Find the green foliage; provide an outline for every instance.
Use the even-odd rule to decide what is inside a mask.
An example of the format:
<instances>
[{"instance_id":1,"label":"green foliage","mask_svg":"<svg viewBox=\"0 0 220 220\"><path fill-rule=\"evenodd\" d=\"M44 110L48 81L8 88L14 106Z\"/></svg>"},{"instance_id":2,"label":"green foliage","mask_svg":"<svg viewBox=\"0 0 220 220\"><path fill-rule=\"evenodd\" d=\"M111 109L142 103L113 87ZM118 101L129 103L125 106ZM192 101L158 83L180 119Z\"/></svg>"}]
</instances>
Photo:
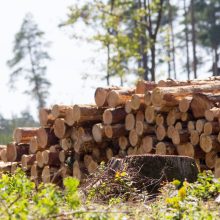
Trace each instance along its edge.
<instances>
[{"instance_id":1,"label":"green foliage","mask_svg":"<svg viewBox=\"0 0 220 220\"><path fill-rule=\"evenodd\" d=\"M48 88L50 87L50 83L45 76L47 68L45 64L51 58L46 50L50 43L44 41L43 37L45 33L38 29L38 27L35 23L31 14L27 14L24 19L19 32L15 36L14 48L13 49L14 57L7 62L8 66L13 69L13 71L10 76L10 84L12 88L15 88L15 83L18 77L23 77L27 81L29 89L25 90L26 94L30 95L37 100L39 108L45 106L45 101L48 95Z\"/></svg>"}]
</instances>

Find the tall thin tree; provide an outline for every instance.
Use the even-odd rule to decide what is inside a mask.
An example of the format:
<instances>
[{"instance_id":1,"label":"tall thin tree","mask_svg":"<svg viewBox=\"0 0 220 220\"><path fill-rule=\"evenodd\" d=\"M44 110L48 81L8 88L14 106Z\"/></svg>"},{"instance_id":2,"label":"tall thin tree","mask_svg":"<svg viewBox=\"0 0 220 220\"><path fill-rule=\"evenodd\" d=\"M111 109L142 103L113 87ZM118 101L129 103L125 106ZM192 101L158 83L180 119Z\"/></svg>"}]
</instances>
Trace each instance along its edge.
<instances>
[{"instance_id":1,"label":"tall thin tree","mask_svg":"<svg viewBox=\"0 0 220 220\"><path fill-rule=\"evenodd\" d=\"M47 79L46 76L47 67L45 63L51 59L46 49L49 45L49 42L44 42L44 33L38 27L36 23L35 23L31 14L27 14L24 19L19 32L15 36L14 46L13 49L14 57L7 62L8 66L14 70L10 75L10 82L9 82L12 87L15 87L15 83L17 78L22 77L26 80L29 85L25 91L26 94L30 95L35 98L38 103L39 108L45 106L46 100L49 94L49 88L51 84Z\"/></svg>"}]
</instances>

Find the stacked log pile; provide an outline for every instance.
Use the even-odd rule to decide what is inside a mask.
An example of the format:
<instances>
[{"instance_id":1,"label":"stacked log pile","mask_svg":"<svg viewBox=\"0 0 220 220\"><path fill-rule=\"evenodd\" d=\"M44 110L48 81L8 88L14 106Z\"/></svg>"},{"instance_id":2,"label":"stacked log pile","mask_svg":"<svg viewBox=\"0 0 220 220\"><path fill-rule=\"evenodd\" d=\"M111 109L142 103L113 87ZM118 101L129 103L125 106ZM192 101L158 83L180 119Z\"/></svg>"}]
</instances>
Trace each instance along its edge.
<instances>
[{"instance_id":1,"label":"stacked log pile","mask_svg":"<svg viewBox=\"0 0 220 220\"><path fill-rule=\"evenodd\" d=\"M63 177L70 175L83 180L85 176L93 172L102 161L108 162L112 157L124 157L128 155L148 154L171 155L182 155L195 158L200 169L213 169L216 177L220 177L220 78L216 77L205 80L181 81L168 80L156 82L139 81L134 89L130 89L119 87L97 88L95 94L96 105L55 105L50 109L40 109L39 116L41 128L16 128L13 135L14 142L7 145L7 148L0 150L1 159L6 162L13 162L13 171L18 163L37 184L39 181L61 183Z\"/></svg>"}]
</instances>

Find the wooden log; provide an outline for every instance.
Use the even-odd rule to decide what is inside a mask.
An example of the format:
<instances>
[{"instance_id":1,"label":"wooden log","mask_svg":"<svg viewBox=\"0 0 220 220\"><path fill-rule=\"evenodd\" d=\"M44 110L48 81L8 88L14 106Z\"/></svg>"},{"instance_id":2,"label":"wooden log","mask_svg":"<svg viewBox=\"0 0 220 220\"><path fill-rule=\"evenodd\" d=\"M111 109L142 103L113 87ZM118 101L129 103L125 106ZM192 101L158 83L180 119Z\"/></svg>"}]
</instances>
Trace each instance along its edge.
<instances>
[{"instance_id":1,"label":"wooden log","mask_svg":"<svg viewBox=\"0 0 220 220\"><path fill-rule=\"evenodd\" d=\"M131 104L131 100L128 100L125 104L124 108L126 113L128 114L132 112Z\"/></svg>"},{"instance_id":2,"label":"wooden log","mask_svg":"<svg viewBox=\"0 0 220 220\"><path fill-rule=\"evenodd\" d=\"M128 133L128 132L125 128L125 124L115 124L113 125L106 125L104 131L105 129L105 134L107 138L119 138L120 136L127 135Z\"/></svg>"},{"instance_id":3,"label":"wooden log","mask_svg":"<svg viewBox=\"0 0 220 220\"><path fill-rule=\"evenodd\" d=\"M97 124L95 124L92 128L92 134L95 141L99 143L100 142L102 142L104 138L106 138L105 132L103 124L99 123Z\"/></svg>"},{"instance_id":4,"label":"wooden log","mask_svg":"<svg viewBox=\"0 0 220 220\"><path fill-rule=\"evenodd\" d=\"M218 120L220 116L220 108L218 107L213 107L213 108L206 110L205 111L205 116L206 120L211 122L212 121Z\"/></svg>"},{"instance_id":5,"label":"wooden log","mask_svg":"<svg viewBox=\"0 0 220 220\"><path fill-rule=\"evenodd\" d=\"M137 145L139 141L139 138L137 133L135 129L131 129L133 130L130 130L129 135L129 141L131 145L132 147L133 145L133 147Z\"/></svg>"},{"instance_id":6,"label":"wooden log","mask_svg":"<svg viewBox=\"0 0 220 220\"><path fill-rule=\"evenodd\" d=\"M60 174L58 171L58 169L54 167L46 166L45 166L42 171L42 175L41 175L43 183L57 183L61 181L62 181Z\"/></svg>"},{"instance_id":7,"label":"wooden log","mask_svg":"<svg viewBox=\"0 0 220 220\"><path fill-rule=\"evenodd\" d=\"M142 138L140 147L145 154L148 153L150 153L157 142L157 140L155 136L151 135L152 136L148 135Z\"/></svg>"},{"instance_id":8,"label":"wooden log","mask_svg":"<svg viewBox=\"0 0 220 220\"><path fill-rule=\"evenodd\" d=\"M187 130L177 131L179 130L174 129L173 133L172 134L172 140L173 144L178 145L186 143L190 141L189 136L190 138L190 136Z\"/></svg>"},{"instance_id":9,"label":"wooden log","mask_svg":"<svg viewBox=\"0 0 220 220\"><path fill-rule=\"evenodd\" d=\"M46 165L58 167L60 166L61 162L59 158L59 152L51 152L48 150L46 150L42 152L43 162Z\"/></svg>"},{"instance_id":10,"label":"wooden log","mask_svg":"<svg viewBox=\"0 0 220 220\"><path fill-rule=\"evenodd\" d=\"M153 90L152 95L152 104L155 106L159 106L159 107L164 105L167 106L176 106L180 103L179 102L180 97L184 97L190 95L191 95L194 93L200 93L218 91L220 88L220 83L216 81L213 81L213 83L201 85L187 86L167 87L158 87ZM192 99L191 106L192 108L192 103L193 101Z\"/></svg>"},{"instance_id":11,"label":"wooden log","mask_svg":"<svg viewBox=\"0 0 220 220\"><path fill-rule=\"evenodd\" d=\"M55 120L55 118L52 114L52 110L48 108L40 108L39 113L39 117L40 125L43 126L52 126Z\"/></svg>"},{"instance_id":12,"label":"wooden log","mask_svg":"<svg viewBox=\"0 0 220 220\"><path fill-rule=\"evenodd\" d=\"M115 86L113 87L105 87L107 88L100 87L96 88L95 94L94 96L96 105L99 107L103 107L108 106L107 99L107 97L110 91L114 90L118 90L123 88Z\"/></svg>"},{"instance_id":13,"label":"wooden log","mask_svg":"<svg viewBox=\"0 0 220 220\"><path fill-rule=\"evenodd\" d=\"M164 142L158 142L156 145L155 154L162 155L166 155L166 144L165 146Z\"/></svg>"},{"instance_id":14,"label":"wooden log","mask_svg":"<svg viewBox=\"0 0 220 220\"><path fill-rule=\"evenodd\" d=\"M7 145L7 150L6 155L8 163L9 162L21 161L21 158L23 154L28 154L29 150L29 144L17 144L14 142L12 142Z\"/></svg>"},{"instance_id":15,"label":"wooden log","mask_svg":"<svg viewBox=\"0 0 220 220\"><path fill-rule=\"evenodd\" d=\"M144 99L144 103L146 106L150 106L152 104L151 99L151 97L152 91L147 91L146 90Z\"/></svg>"},{"instance_id":16,"label":"wooden log","mask_svg":"<svg viewBox=\"0 0 220 220\"><path fill-rule=\"evenodd\" d=\"M107 148L106 151L106 156L109 161L114 155L113 150L111 148Z\"/></svg>"},{"instance_id":17,"label":"wooden log","mask_svg":"<svg viewBox=\"0 0 220 220\"><path fill-rule=\"evenodd\" d=\"M1 160L6 163L7 161L7 148L3 149L2 149L0 153Z\"/></svg>"},{"instance_id":18,"label":"wooden log","mask_svg":"<svg viewBox=\"0 0 220 220\"><path fill-rule=\"evenodd\" d=\"M118 141L120 149L122 150L126 150L129 145L128 138L124 136L120 136L122 137L119 137Z\"/></svg>"},{"instance_id":19,"label":"wooden log","mask_svg":"<svg viewBox=\"0 0 220 220\"><path fill-rule=\"evenodd\" d=\"M194 118L201 118L205 116L205 111L206 111L214 107L215 106L214 103L209 100L205 94L201 94L197 93L199 94L195 94L194 93L193 98L190 105Z\"/></svg>"},{"instance_id":20,"label":"wooden log","mask_svg":"<svg viewBox=\"0 0 220 220\"><path fill-rule=\"evenodd\" d=\"M199 132L195 130L191 130L190 133L190 141L193 146L197 146L195 145L199 144L200 139Z\"/></svg>"},{"instance_id":21,"label":"wooden log","mask_svg":"<svg viewBox=\"0 0 220 220\"><path fill-rule=\"evenodd\" d=\"M157 85L155 82L151 81L149 81L139 80L136 85L136 88L135 93L138 94L143 94L147 91L150 91L154 89Z\"/></svg>"},{"instance_id":22,"label":"wooden log","mask_svg":"<svg viewBox=\"0 0 220 220\"><path fill-rule=\"evenodd\" d=\"M0 162L2 160L1 157L1 151L6 150L7 146L5 145L0 145Z\"/></svg>"},{"instance_id":23,"label":"wooden log","mask_svg":"<svg viewBox=\"0 0 220 220\"><path fill-rule=\"evenodd\" d=\"M54 105L53 106L51 112L52 115L55 119L60 118L64 118L66 114L67 109L71 108L71 106L67 105L62 105L56 104Z\"/></svg>"},{"instance_id":24,"label":"wooden log","mask_svg":"<svg viewBox=\"0 0 220 220\"><path fill-rule=\"evenodd\" d=\"M157 144L158 144L160 143L159 148L162 148L161 151L160 149L157 151L159 151L158 154L160 154L159 152L162 152L160 151L165 152L163 151L165 145L166 153L163 155L177 155L176 147L170 142L166 142L162 141L164 142L159 142L156 144L156 149L154 150L157 150ZM160 146L161 145L163 146Z\"/></svg>"},{"instance_id":25,"label":"wooden log","mask_svg":"<svg viewBox=\"0 0 220 220\"><path fill-rule=\"evenodd\" d=\"M127 151L127 155L135 155L137 151L137 147L133 148L135 147L130 146Z\"/></svg>"},{"instance_id":26,"label":"wooden log","mask_svg":"<svg viewBox=\"0 0 220 220\"><path fill-rule=\"evenodd\" d=\"M70 137L68 138L64 138L60 140L60 144L63 150L67 151L68 150L72 149L73 147L73 142L71 138Z\"/></svg>"},{"instance_id":27,"label":"wooden log","mask_svg":"<svg viewBox=\"0 0 220 220\"><path fill-rule=\"evenodd\" d=\"M145 116L143 111L142 110L138 110L140 111L137 111L135 118L136 122L139 121L144 122L145 120Z\"/></svg>"},{"instance_id":28,"label":"wooden log","mask_svg":"<svg viewBox=\"0 0 220 220\"><path fill-rule=\"evenodd\" d=\"M195 153L193 145L191 143L187 142L188 143L179 144L181 145L176 145L176 147L178 154L182 156L186 156L194 158Z\"/></svg>"},{"instance_id":29,"label":"wooden log","mask_svg":"<svg viewBox=\"0 0 220 220\"><path fill-rule=\"evenodd\" d=\"M172 109L168 114L166 120L168 126L173 125L174 125L176 121L181 119L182 114L183 113L179 112L180 111L176 108Z\"/></svg>"},{"instance_id":30,"label":"wooden log","mask_svg":"<svg viewBox=\"0 0 220 220\"><path fill-rule=\"evenodd\" d=\"M204 152L208 153L209 152L212 150L220 151L220 143L219 143L216 135L205 135L204 133L200 135L200 146Z\"/></svg>"},{"instance_id":31,"label":"wooden log","mask_svg":"<svg viewBox=\"0 0 220 220\"><path fill-rule=\"evenodd\" d=\"M59 159L61 163L64 163L67 157L67 152L63 150L62 149L59 153Z\"/></svg>"},{"instance_id":32,"label":"wooden log","mask_svg":"<svg viewBox=\"0 0 220 220\"><path fill-rule=\"evenodd\" d=\"M159 114L156 115L156 120L155 118L156 125L160 126L158 125L164 125L165 120L164 119L164 115L159 113Z\"/></svg>"},{"instance_id":33,"label":"wooden log","mask_svg":"<svg viewBox=\"0 0 220 220\"><path fill-rule=\"evenodd\" d=\"M66 138L71 136L72 128L65 124L65 122L63 118L58 118L55 120L54 127L54 134L55 134L57 138L61 139Z\"/></svg>"},{"instance_id":34,"label":"wooden log","mask_svg":"<svg viewBox=\"0 0 220 220\"><path fill-rule=\"evenodd\" d=\"M73 167L73 177L78 178L76 179L82 180L82 179L84 175L82 171L81 172L82 167L82 163L80 163L76 160L75 162L74 160Z\"/></svg>"},{"instance_id":35,"label":"wooden log","mask_svg":"<svg viewBox=\"0 0 220 220\"><path fill-rule=\"evenodd\" d=\"M196 121L196 129L199 133L200 135L202 133L204 129L204 125L206 122L206 120L204 119L200 119Z\"/></svg>"},{"instance_id":36,"label":"wooden log","mask_svg":"<svg viewBox=\"0 0 220 220\"><path fill-rule=\"evenodd\" d=\"M33 183L37 184L35 185L38 186L41 180L42 169L40 169L37 165L37 161L35 161L33 165L31 167L31 180L35 182Z\"/></svg>"},{"instance_id":37,"label":"wooden log","mask_svg":"<svg viewBox=\"0 0 220 220\"><path fill-rule=\"evenodd\" d=\"M89 163L87 170L88 168L88 173L91 174L95 172L97 170L98 166L97 162L94 161L94 160L90 160L92 161Z\"/></svg>"},{"instance_id":38,"label":"wooden log","mask_svg":"<svg viewBox=\"0 0 220 220\"><path fill-rule=\"evenodd\" d=\"M52 152L60 152L62 149L60 145L58 143L57 145L53 145L49 147L49 151ZM44 150L45 150L45 149L44 148Z\"/></svg>"},{"instance_id":39,"label":"wooden log","mask_svg":"<svg viewBox=\"0 0 220 220\"><path fill-rule=\"evenodd\" d=\"M36 158L37 164L38 167L43 168L44 164L44 162L42 152L38 151L36 154Z\"/></svg>"},{"instance_id":40,"label":"wooden log","mask_svg":"<svg viewBox=\"0 0 220 220\"><path fill-rule=\"evenodd\" d=\"M20 162L12 162L11 165L11 174L15 174L17 169L20 168ZM28 172L26 171L27 176L28 174Z\"/></svg>"},{"instance_id":41,"label":"wooden log","mask_svg":"<svg viewBox=\"0 0 220 220\"><path fill-rule=\"evenodd\" d=\"M13 133L13 138L16 143L30 143L31 138L37 135L37 130L40 128L32 127L24 127L22 128L16 128Z\"/></svg>"},{"instance_id":42,"label":"wooden log","mask_svg":"<svg viewBox=\"0 0 220 220\"><path fill-rule=\"evenodd\" d=\"M36 153L37 151L43 149L39 146L37 136L35 136L31 138L30 143L29 149L29 153L32 154Z\"/></svg>"},{"instance_id":43,"label":"wooden log","mask_svg":"<svg viewBox=\"0 0 220 220\"><path fill-rule=\"evenodd\" d=\"M114 108L106 109L103 114L103 120L104 124L108 125L112 124L116 124L124 121L127 114L126 113L124 108L122 107L118 107L120 108Z\"/></svg>"},{"instance_id":44,"label":"wooden log","mask_svg":"<svg viewBox=\"0 0 220 220\"><path fill-rule=\"evenodd\" d=\"M163 139L165 138L167 133L165 127L166 126L160 125L158 127L157 125L156 132L156 136L159 141L165 140Z\"/></svg>"},{"instance_id":45,"label":"wooden log","mask_svg":"<svg viewBox=\"0 0 220 220\"><path fill-rule=\"evenodd\" d=\"M187 128L189 132L193 130L196 130L195 123L196 125L195 121L188 121Z\"/></svg>"},{"instance_id":46,"label":"wooden log","mask_svg":"<svg viewBox=\"0 0 220 220\"><path fill-rule=\"evenodd\" d=\"M131 106L132 110L136 110L140 109L141 103L144 107L145 106L144 102L145 94L133 94L131 97Z\"/></svg>"},{"instance_id":47,"label":"wooden log","mask_svg":"<svg viewBox=\"0 0 220 220\"><path fill-rule=\"evenodd\" d=\"M183 127L185 130L185 127L183 123L181 122L176 122L175 127L174 125L175 129L179 130L183 130Z\"/></svg>"},{"instance_id":48,"label":"wooden log","mask_svg":"<svg viewBox=\"0 0 220 220\"><path fill-rule=\"evenodd\" d=\"M155 132L155 127L153 125L149 125L148 123L140 121L136 121L136 125L135 128L137 135L142 136L140 135L147 134L154 134Z\"/></svg>"},{"instance_id":49,"label":"wooden log","mask_svg":"<svg viewBox=\"0 0 220 220\"><path fill-rule=\"evenodd\" d=\"M73 126L75 122L75 120L73 106L71 106L65 110L65 116L63 117L65 122L68 126Z\"/></svg>"},{"instance_id":50,"label":"wooden log","mask_svg":"<svg viewBox=\"0 0 220 220\"><path fill-rule=\"evenodd\" d=\"M74 105L73 107L73 111L74 121L78 123L86 123L90 122L97 123L102 121L102 117L104 112L106 109L107 108L98 108L97 106L93 105Z\"/></svg>"},{"instance_id":51,"label":"wooden log","mask_svg":"<svg viewBox=\"0 0 220 220\"><path fill-rule=\"evenodd\" d=\"M36 160L36 154L31 154L29 155L22 155L21 162L21 164L22 170L26 171L30 169L31 169L32 166Z\"/></svg>"},{"instance_id":52,"label":"wooden log","mask_svg":"<svg viewBox=\"0 0 220 220\"><path fill-rule=\"evenodd\" d=\"M220 126L218 121L212 121L210 122L206 122L204 125L204 134L208 135L213 134L218 134L220 130Z\"/></svg>"},{"instance_id":53,"label":"wooden log","mask_svg":"<svg viewBox=\"0 0 220 220\"><path fill-rule=\"evenodd\" d=\"M122 90L113 90L110 92L109 93L107 98L108 106L114 108L118 106L122 106L126 104L125 103L129 100L131 100L131 96L135 93L135 90L133 89L124 89Z\"/></svg>"},{"instance_id":54,"label":"wooden log","mask_svg":"<svg viewBox=\"0 0 220 220\"><path fill-rule=\"evenodd\" d=\"M180 112L185 113L189 111L191 102L192 100L192 96L188 96L183 98L179 101L179 108Z\"/></svg>"},{"instance_id":55,"label":"wooden log","mask_svg":"<svg viewBox=\"0 0 220 220\"><path fill-rule=\"evenodd\" d=\"M63 179L67 177L72 176L72 171L69 166L65 164L61 164L60 170L60 174Z\"/></svg>"},{"instance_id":56,"label":"wooden log","mask_svg":"<svg viewBox=\"0 0 220 220\"><path fill-rule=\"evenodd\" d=\"M153 106L147 106L145 110L145 119L148 123L153 124L155 122L156 116L155 110Z\"/></svg>"},{"instance_id":57,"label":"wooden log","mask_svg":"<svg viewBox=\"0 0 220 220\"><path fill-rule=\"evenodd\" d=\"M169 125L171 126L168 126L167 130L167 134L168 138L172 139L173 131L174 133L175 127L173 125Z\"/></svg>"},{"instance_id":58,"label":"wooden log","mask_svg":"<svg viewBox=\"0 0 220 220\"><path fill-rule=\"evenodd\" d=\"M211 151L205 154L205 163L208 168L213 169L215 166L215 164L217 156L217 152L215 150L211 150Z\"/></svg>"},{"instance_id":59,"label":"wooden log","mask_svg":"<svg viewBox=\"0 0 220 220\"><path fill-rule=\"evenodd\" d=\"M173 181L173 179L177 179L183 182L187 179L188 182L193 182L197 180L198 170L194 159L187 157L180 156L160 155L154 155L150 154L150 155L129 156L123 159L119 159L113 158L109 163L110 169L117 170L123 170L123 168L127 167L127 169L137 167L141 176L145 177L149 177L147 178L158 180L162 182L165 180L168 181ZM155 190L155 187L159 188L158 181L152 186L151 184L150 188Z\"/></svg>"},{"instance_id":60,"label":"wooden log","mask_svg":"<svg viewBox=\"0 0 220 220\"><path fill-rule=\"evenodd\" d=\"M44 128L42 127L37 130L37 135L38 145L42 148L49 147L47 146L55 145L59 143L59 139L56 136L53 129L49 128Z\"/></svg>"},{"instance_id":61,"label":"wooden log","mask_svg":"<svg viewBox=\"0 0 220 220\"><path fill-rule=\"evenodd\" d=\"M130 113L126 115L125 122L125 126L126 130L130 131L130 130L134 129L135 125L135 118L133 114L131 113Z\"/></svg>"},{"instance_id":62,"label":"wooden log","mask_svg":"<svg viewBox=\"0 0 220 220\"><path fill-rule=\"evenodd\" d=\"M214 170L214 174L215 178L220 178L220 158L216 158Z\"/></svg>"}]
</instances>

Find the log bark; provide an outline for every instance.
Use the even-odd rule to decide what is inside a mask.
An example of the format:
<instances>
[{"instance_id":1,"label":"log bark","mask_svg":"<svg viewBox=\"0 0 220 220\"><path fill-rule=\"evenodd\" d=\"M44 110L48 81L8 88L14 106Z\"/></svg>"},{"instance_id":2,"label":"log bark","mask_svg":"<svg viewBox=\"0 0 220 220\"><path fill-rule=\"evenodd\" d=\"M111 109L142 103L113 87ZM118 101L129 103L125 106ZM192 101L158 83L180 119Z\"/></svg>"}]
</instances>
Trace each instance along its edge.
<instances>
[{"instance_id":1,"label":"log bark","mask_svg":"<svg viewBox=\"0 0 220 220\"><path fill-rule=\"evenodd\" d=\"M105 134L107 138L119 138L120 136L127 135L128 133L128 132L125 128L125 124L116 124L112 125L109 125L105 126Z\"/></svg>"},{"instance_id":2,"label":"log bark","mask_svg":"<svg viewBox=\"0 0 220 220\"><path fill-rule=\"evenodd\" d=\"M119 123L124 121L127 114L126 113L124 108L122 107L118 107L120 108L114 108L106 109L103 114L103 120L104 124L108 125L113 124Z\"/></svg>"},{"instance_id":3,"label":"log bark","mask_svg":"<svg viewBox=\"0 0 220 220\"><path fill-rule=\"evenodd\" d=\"M154 106L159 106L157 107L164 106L176 106L179 104L179 100L182 99L181 97L189 96L196 93L211 93L214 91L218 91L220 88L220 83L216 81L214 82L209 84L199 85L189 86L165 87L158 87L153 90L152 95L152 102ZM215 101L217 99L216 97ZM191 104L192 106L192 101Z\"/></svg>"},{"instance_id":4,"label":"log bark","mask_svg":"<svg viewBox=\"0 0 220 220\"><path fill-rule=\"evenodd\" d=\"M136 133L140 136L144 134L154 134L155 132L155 126L151 125L148 124L148 123L140 121L136 121L136 125L135 127Z\"/></svg>"},{"instance_id":5,"label":"log bark","mask_svg":"<svg viewBox=\"0 0 220 220\"><path fill-rule=\"evenodd\" d=\"M46 165L58 167L60 166L61 162L59 158L59 152L51 152L48 150L46 150L42 152L43 162Z\"/></svg>"},{"instance_id":6,"label":"log bark","mask_svg":"<svg viewBox=\"0 0 220 220\"><path fill-rule=\"evenodd\" d=\"M17 128L15 129L13 134L13 138L16 143L22 143L27 144L25 143L30 143L31 138L37 135L37 130L40 128L32 127L24 127L22 128Z\"/></svg>"},{"instance_id":7,"label":"log bark","mask_svg":"<svg viewBox=\"0 0 220 220\"><path fill-rule=\"evenodd\" d=\"M37 130L37 136L38 144L41 148L45 148L49 146L58 144L59 143L59 139L56 136L53 129L49 128L44 128L42 127Z\"/></svg>"},{"instance_id":8,"label":"log bark","mask_svg":"<svg viewBox=\"0 0 220 220\"><path fill-rule=\"evenodd\" d=\"M107 107L108 105L107 101L107 97L110 91L111 92L113 90L118 90L123 88L119 87L115 86L116 87L108 87L104 88L102 87L98 87L95 92L94 99L95 97L95 102L98 107Z\"/></svg>"},{"instance_id":9,"label":"log bark","mask_svg":"<svg viewBox=\"0 0 220 220\"><path fill-rule=\"evenodd\" d=\"M135 90L133 89L124 89L122 90L113 90L109 93L107 98L108 106L114 108L118 106L124 106L127 101L130 100L131 100L131 96L135 93Z\"/></svg>"},{"instance_id":10,"label":"log bark","mask_svg":"<svg viewBox=\"0 0 220 220\"><path fill-rule=\"evenodd\" d=\"M198 93L199 94L195 94L194 93L193 98L191 102L190 107L192 111L194 118L201 118L205 116L205 111L206 111L214 107L215 107L215 103L214 103L209 99L207 95Z\"/></svg>"},{"instance_id":11,"label":"log bark","mask_svg":"<svg viewBox=\"0 0 220 220\"><path fill-rule=\"evenodd\" d=\"M81 123L86 123L90 122L97 123L102 121L102 118L103 114L106 109L107 108L98 108L97 106L91 105L74 105L73 107L73 111L74 121L80 124Z\"/></svg>"},{"instance_id":12,"label":"log bark","mask_svg":"<svg viewBox=\"0 0 220 220\"><path fill-rule=\"evenodd\" d=\"M190 141L189 136L190 138L190 136L187 130L177 131L179 130L174 129L173 133L172 134L172 140L173 144L178 145L186 143Z\"/></svg>"},{"instance_id":13,"label":"log bark","mask_svg":"<svg viewBox=\"0 0 220 220\"><path fill-rule=\"evenodd\" d=\"M6 155L8 163L9 162L21 161L21 158L23 154L28 154L29 152L29 144L17 144L14 142L7 144L7 150Z\"/></svg>"}]
</instances>

